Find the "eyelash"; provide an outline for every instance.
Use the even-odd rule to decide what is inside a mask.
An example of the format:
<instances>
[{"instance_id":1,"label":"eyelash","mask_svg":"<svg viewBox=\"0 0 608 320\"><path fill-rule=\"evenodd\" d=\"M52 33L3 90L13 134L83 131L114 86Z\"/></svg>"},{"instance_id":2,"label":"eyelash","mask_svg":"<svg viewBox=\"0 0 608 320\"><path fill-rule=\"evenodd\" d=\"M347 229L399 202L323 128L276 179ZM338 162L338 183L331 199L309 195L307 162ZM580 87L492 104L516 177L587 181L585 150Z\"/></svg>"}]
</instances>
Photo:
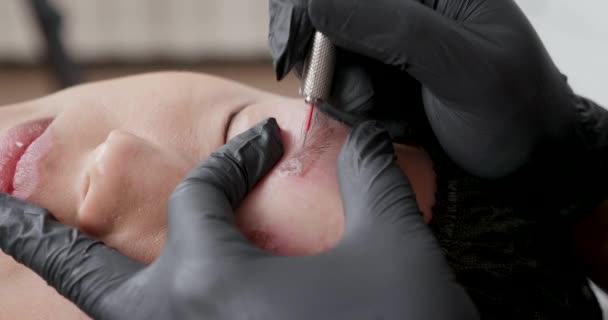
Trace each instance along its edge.
<instances>
[{"instance_id":1,"label":"eyelash","mask_svg":"<svg viewBox=\"0 0 608 320\"><path fill-rule=\"evenodd\" d=\"M244 110L250 106L252 106L254 103L250 101L247 102L242 104L233 110L232 111L228 116L225 123L224 127L224 143L227 143L229 139L228 138L229 133L232 126L233 120Z\"/></svg>"},{"instance_id":2,"label":"eyelash","mask_svg":"<svg viewBox=\"0 0 608 320\"><path fill-rule=\"evenodd\" d=\"M84 200L86 197L89 191L90 185L90 177L87 173L85 176L85 180L81 193L81 198Z\"/></svg>"},{"instance_id":3,"label":"eyelash","mask_svg":"<svg viewBox=\"0 0 608 320\"><path fill-rule=\"evenodd\" d=\"M227 143L228 141L228 134L229 134L232 122L233 119L236 114L237 113L230 113L228 117L224 126L224 140L223 138L224 143Z\"/></svg>"}]
</instances>

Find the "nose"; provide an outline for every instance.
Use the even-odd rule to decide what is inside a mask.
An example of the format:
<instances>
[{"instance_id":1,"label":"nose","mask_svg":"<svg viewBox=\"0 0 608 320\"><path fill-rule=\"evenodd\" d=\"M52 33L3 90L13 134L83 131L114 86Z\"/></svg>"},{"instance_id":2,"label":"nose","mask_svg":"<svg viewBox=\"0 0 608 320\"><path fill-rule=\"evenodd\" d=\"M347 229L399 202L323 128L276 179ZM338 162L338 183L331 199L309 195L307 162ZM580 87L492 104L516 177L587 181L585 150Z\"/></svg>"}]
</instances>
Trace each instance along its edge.
<instances>
[{"instance_id":1,"label":"nose","mask_svg":"<svg viewBox=\"0 0 608 320\"><path fill-rule=\"evenodd\" d=\"M183 160L168 150L164 150L141 138L125 131L116 130L109 133L105 141L90 153L86 167L81 200L77 216L77 224L80 229L111 244L122 248L125 242L140 241L142 237L157 235L159 231L164 231L166 226L166 205L171 192L187 172L188 166Z\"/></svg>"},{"instance_id":2,"label":"nose","mask_svg":"<svg viewBox=\"0 0 608 320\"><path fill-rule=\"evenodd\" d=\"M82 190L81 203L77 217L78 226L86 232L96 236L103 236L112 230L117 216L117 208L126 203L120 203L131 197L126 193L133 192L126 183L135 172L132 172L134 164L141 161L142 150L146 148L145 141L124 131L115 130L109 133L105 141L92 151L89 157L86 167Z\"/></svg>"}]
</instances>

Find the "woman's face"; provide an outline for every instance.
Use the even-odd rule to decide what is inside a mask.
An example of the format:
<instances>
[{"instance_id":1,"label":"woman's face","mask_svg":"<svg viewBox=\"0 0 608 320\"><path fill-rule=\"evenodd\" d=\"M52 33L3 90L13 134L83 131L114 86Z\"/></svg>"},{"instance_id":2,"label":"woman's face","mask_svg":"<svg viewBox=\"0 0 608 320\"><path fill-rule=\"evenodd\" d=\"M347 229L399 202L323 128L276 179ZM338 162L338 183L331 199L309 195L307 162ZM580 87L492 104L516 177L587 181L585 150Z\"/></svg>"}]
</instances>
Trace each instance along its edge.
<instances>
[{"instance_id":1,"label":"woman's face","mask_svg":"<svg viewBox=\"0 0 608 320\"><path fill-rule=\"evenodd\" d=\"M281 128L285 155L272 172L259 183L237 211L237 221L245 234L258 245L281 254L307 254L321 251L336 243L342 234L343 217L336 176L336 157L350 129L319 115L303 149L301 127L307 109L302 101L275 96L231 82L207 76L182 73L166 73L140 76L82 86L34 101L0 109L0 136L19 124L42 119L50 119L50 126L34 144L39 144L33 165L14 178L15 194L48 209L62 222L78 227L128 255L143 261L151 261L159 252L165 237L167 201L171 192L187 172L229 139L268 117L275 117ZM415 186L421 181L433 182L432 171L423 154L411 148L399 149L400 158L428 165L407 171ZM431 193L418 192L423 211L430 211Z\"/></svg>"},{"instance_id":2,"label":"woman's face","mask_svg":"<svg viewBox=\"0 0 608 320\"><path fill-rule=\"evenodd\" d=\"M49 119L50 126L29 148L18 164L19 169L14 180L15 194L50 210L60 222L78 227L135 259L148 262L158 255L166 236L166 209L169 195L187 172L230 138L268 117L275 117L280 125L285 154L278 164L250 193L236 212L238 225L246 236L259 246L281 254L308 254L321 251L337 242L342 234L343 217L336 173L336 159L341 146L349 131L346 127L319 115L307 139L306 147L302 148L302 126L307 108L300 99L290 99L269 94L231 82L207 76L182 73L165 73L139 76L81 86L37 100L0 108L0 189L6 182L4 178L12 165L2 160L8 151L27 147L28 141L12 141L15 145L7 144L17 127L39 120ZM0 255L0 309L6 317L25 319L39 319L47 317L49 311L61 319L82 319L87 318L72 305L59 296L39 278L5 256ZM434 178L431 163L424 153L414 148L401 146L397 150L399 161L409 177L416 192L420 207L428 221L433 202ZM37 301L35 307L26 301Z\"/></svg>"}]
</instances>

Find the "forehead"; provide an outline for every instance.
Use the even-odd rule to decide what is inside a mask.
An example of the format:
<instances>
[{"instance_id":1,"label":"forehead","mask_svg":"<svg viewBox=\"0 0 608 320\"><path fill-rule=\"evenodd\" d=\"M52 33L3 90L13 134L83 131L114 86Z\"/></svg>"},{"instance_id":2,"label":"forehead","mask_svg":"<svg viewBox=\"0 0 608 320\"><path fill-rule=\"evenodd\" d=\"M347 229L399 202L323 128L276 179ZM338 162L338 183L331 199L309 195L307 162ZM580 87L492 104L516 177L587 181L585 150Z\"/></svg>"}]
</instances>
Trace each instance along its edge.
<instances>
[{"instance_id":1,"label":"forehead","mask_svg":"<svg viewBox=\"0 0 608 320\"><path fill-rule=\"evenodd\" d=\"M63 137L76 144L85 143L93 145L101 143L110 131L118 129L132 133L161 147L174 149L178 152L197 160L205 157L214 149L224 143L224 126L231 112L245 104L259 99L253 90L235 83L208 76L178 73L163 73L137 76L91 84L71 89L38 101L44 107L59 106L54 127L61 132Z\"/></svg>"}]
</instances>

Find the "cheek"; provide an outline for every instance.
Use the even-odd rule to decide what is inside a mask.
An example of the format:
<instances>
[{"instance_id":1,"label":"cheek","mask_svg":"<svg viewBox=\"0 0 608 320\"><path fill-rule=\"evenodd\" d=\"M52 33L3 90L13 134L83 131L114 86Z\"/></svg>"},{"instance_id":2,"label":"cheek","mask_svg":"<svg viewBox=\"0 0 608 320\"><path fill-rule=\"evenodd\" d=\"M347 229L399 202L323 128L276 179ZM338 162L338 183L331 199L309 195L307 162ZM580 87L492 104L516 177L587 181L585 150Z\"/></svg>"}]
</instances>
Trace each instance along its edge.
<instances>
[{"instance_id":1,"label":"cheek","mask_svg":"<svg viewBox=\"0 0 608 320\"><path fill-rule=\"evenodd\" d=\"M288 176L283 175L276 169L259 183L237 210L236 217L239 228L251 242L261 248L277 254L286 255L305 255L318 253L326 250L336 244L342 236L344 220L343 211L334 170L312 183L302 177Z\"/></svg>"},{"instance_id":2,"label":"cheek","mask_svg":"<svg viewBox=\"0 0 608 320\"><path fill-rule=\"evenodd\" d=\"M114 223L114 229L109 233L102 237L103 241L110 246L117 249L122 253L140 262L149 263L159 256L166 239L167 215L167 199L174 188L167 188L154 193L155 198L143 199L137 202L139 206L129 208L128 212L123 212L124 216L118 219Z\"/></svg>"},{"instance_id":3,"label":"cheek","mask_svg":"<svg viewBox=\"0 0 608 320\"><path fill-rule=\"evenodd\" d=\"M92 152L87 170L89 181L88 188L77 217L78 227L104 241L121 252L138 260L149 261L157 255L164 241L167 222L166 208L169 195L183 178L191 165L164 149L159 148L129 133L114 130L102 145Z\"/></svg>"}]
</instances>

